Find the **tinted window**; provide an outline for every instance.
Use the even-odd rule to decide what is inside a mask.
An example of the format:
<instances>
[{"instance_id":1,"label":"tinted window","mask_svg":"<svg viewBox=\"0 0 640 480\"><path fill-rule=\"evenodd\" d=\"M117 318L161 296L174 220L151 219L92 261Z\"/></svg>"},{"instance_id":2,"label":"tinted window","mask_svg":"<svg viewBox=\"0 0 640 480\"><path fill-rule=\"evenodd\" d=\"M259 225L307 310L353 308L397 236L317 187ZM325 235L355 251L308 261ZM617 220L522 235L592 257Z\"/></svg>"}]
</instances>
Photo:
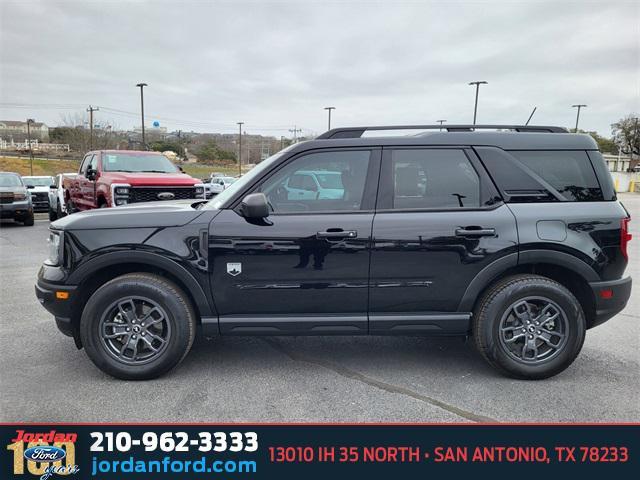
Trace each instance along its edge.
<instances>
[{"instance_id":1,"label":"tinted window","mask_svg":"<svg viewBox=\"0 0 640 480\"><path fill-rule=\"evenodd\" d=\"M393 197L393 208L397 209L414 208L434 208L443 209L469 207L480 207L480 184L478 175L464 153L460 150L444 149L408 149L406 150L393 150L392 155Z\"/></svg>"},{"instance_id":2,"label":"tinted window","mask_svg":"<svg viewBox=\"0 0 640 480\"><path fill-rule=\"evenodd\" d=\"M360 210L370 161L371 151L333 151L310 154L300 157L289 163L269 178L258 189L265 193L269 201L271 209L276 213L306 212L313 211L349 211ZM339 178L339 182L333 178Z\"/></svg>"},{"instance_id":3,"label":"tinted window","mask_svg":"<svg viewBox=\"0 0 640 480\"><path fill-rule=\"evenodd\" d=\"M131 152L125 153L106 152L103 156L103 171L110 171L135 172L177 173L179 171L168 158L161 154L143 153L133 153Z\"/></svg>"},{"instance_id":4,"label":"tinted window","mask_svg":"<svg viewBox=\"0 0 640 480\"><path fill-rule=\"evenodd\" d=\"M589 158L585 151L511 151L510 153L547 182L569 201L597 201L603 199L602 192Z\"/></svg>"}]
</instances>

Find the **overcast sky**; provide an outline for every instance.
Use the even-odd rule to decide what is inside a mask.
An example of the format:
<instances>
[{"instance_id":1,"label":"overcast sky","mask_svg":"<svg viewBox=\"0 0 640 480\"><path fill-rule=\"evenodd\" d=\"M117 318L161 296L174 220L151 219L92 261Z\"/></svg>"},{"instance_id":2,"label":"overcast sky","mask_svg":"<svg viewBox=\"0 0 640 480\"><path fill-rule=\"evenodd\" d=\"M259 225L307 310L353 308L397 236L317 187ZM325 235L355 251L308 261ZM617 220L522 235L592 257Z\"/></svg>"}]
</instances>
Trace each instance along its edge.
<instances>
[{"instance_id":1,"label":"overcast sky","mask_svg":"<svg viewBox=\"0 0 640 480\"><path fill-rule=\"evenodd\" d=\"M147 124L157 121L171 130L236 132L236 121L244 121L246 133L288 135L295 124L307 134L326 130L326 106L335 106L333 125L434 123L441 118L451 123L472 123L474 92L468 81L488 80L480 91L478 123L524 123L534 106L538 106L532 124L575 125L575 103L589 104L581 113L580 127L609 136L611 123L628 113L640 111L640 1L565 2L517 1L489 2L345 2L249 2L177 1L165 2L0 0L0 119L34 118L50 125L60 124L64 116L81 114L89 103L100 107L95 123L110 122L123 129L138 124L139 92L134 84L146 81L145 98Z\"/></svg>"}]
</instances>

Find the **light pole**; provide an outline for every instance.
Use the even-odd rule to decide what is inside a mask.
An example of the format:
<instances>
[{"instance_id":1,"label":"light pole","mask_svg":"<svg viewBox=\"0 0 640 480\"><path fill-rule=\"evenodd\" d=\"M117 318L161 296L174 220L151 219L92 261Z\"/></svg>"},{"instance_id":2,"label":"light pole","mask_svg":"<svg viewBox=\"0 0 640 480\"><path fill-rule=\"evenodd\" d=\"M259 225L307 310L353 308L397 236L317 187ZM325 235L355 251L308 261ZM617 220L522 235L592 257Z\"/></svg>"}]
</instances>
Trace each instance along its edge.
<instances>
[{"instance_id":1,"label":"light pole","mask_svg":"<svg viewBox=\"0 0 640 480\"><path fill-rule=\"evenodd\" d=\"M241 177L242 173L241 161L242 145L242 126L245 122L236 122L239 126L239 140L238 145L239 145L238 150L238 154L239 174Z\"/></svg>"},{"instance_id":2,"label":"light pole","mask_svg":"<svg viewBox=\"0 0 640 480\"><path fill-rule=\"evenodd\" d=\"M139 83L135 85L140 88L141 110L141 118L142 124L141 122L142 143L144 148L146 149L145 133L144 114L144 103L143 88L148 85L145 83Z\"/></svg>"},{"instance_id":3,"label":"light pole","mask_svg":"<svg viewBox=\"0 0 640 480\"><path fill-rule=\"evenodd\" d=\"M87 112L89 112L90 118L89 123L90 121L90 150L93 150L93 126L94 128L93 121L93 112L100 110L98 109L100 108L96 107L95 108L90 105L88 109L87 108Z\"/></svg>"},{"instance_id":4,"label":"light pole","mask_svg":"<svg viewBox=\"0 0 640 480\"><path fill-rule=\"evenodd\" d=\"M577 112L575 128L575 133L579 132L578 131L578 127L580 112L581 108L586 107L588 106L585 104L575 104L571 106L573 107L571 108L577 108Z\"/></svg>"},{"instance_id":5,"label":"light pole","mask_svg":"<svg viewBox=\"0 0 640 480\"><path fill-rule=\"evenodd\" d=\"M324 109L328 111L328 130L331 130L331 111L337 108L335 107L324 107Z\"/></svg>"},{"instance_id":6,"label":"light pole","mask_svg":"<svg viewBox=\"0 0 640 480\"><path fill-rule=\"evenodd\" d=\"M27 139L29 147L30 157L30 175L33 176L33 156L31 140L30 133L30 124L35 122L34 121L34 120L29 118L28 120L27 118L27 133L28 139Z\"/></svg>"},{"instance_id":7,"label":"light pole","mask_svg":"<svg viewBox=\"0 0 640 480\"><path fill-rule=\"evenodd\" d=\"M441 132L443 127L442 127L444 122L446 122L446 120L442 119L441 120L437 120L437 121L440 125L440 130Z\"/></svg>"},{"instance_id":8,"label":"light pole","mask_svg":"<svg viewBox=\"0 0 640 480\"><path fill-rule=\"evenodd\" d=\"M484 81L473 81L475 82L470 82L469 85L476 85L475 102L474 108L473 125L477 124L476 123L477 113L478 100L479 90L479 86L482 84L488 84L488 82Z\"/></svg>"}]
</instances>

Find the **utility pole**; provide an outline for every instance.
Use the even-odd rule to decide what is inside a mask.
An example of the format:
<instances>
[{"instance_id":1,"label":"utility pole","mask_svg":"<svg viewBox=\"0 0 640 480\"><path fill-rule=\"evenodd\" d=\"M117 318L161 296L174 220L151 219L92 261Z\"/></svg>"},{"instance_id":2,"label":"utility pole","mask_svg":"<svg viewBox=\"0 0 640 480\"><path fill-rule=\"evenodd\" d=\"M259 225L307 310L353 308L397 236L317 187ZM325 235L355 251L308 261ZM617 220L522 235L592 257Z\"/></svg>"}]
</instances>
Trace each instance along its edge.
<instances>
[{"instance_id":1,"label":"utility pole","mask_svg":"<svg viewBox=\"0 0 640 480\"><path fill-rule=\"evenodd\" d=\"M93 150L93 129L94 125L93 118L93 113L94 111L98 111L99 109L100 108L96 107L95 108L90 105L88 109L87 108L87 112L89 112L90 117L89 121L90 125L90 150Z\"/></svg>"},{"instance_id":2,"label":"utility pole","mask_svg":"<svg viewBox=\"0 0 640 480\"><path fill-rule=\"evenodd\" d=\"M535 106L532 111L525 125L528 125L537 109L537 106Z\"/></svg>"},{"instance_id":3,"label":"utility pole","mask_svg":"<svg viewBox=\"0 0 640 480\"><path fill-rule=\"evenodd\" d=\"M473 125L476 125L477 111L478 102L479 90L479 86L482 84L488 84L488 82L484 81L473 81L475 82L470 82L469 85L475 85L476 87L475 99L474 112L473 121Z\"/></svg>"},{"instance_id":4,"label":"utility pole","mask_svg":"<svg viewBox=\"0 0 640 480\"><path fill-rule=\"evenodd\" d=\"M303 129L298 129L295 125L293 129L289 129L289 132L293 133L294 137L294 143L297 143L297 133L300 132L301 134L302 130Z\"/></svg>"},{"instance_id":5,"label":"utility pole","mask_svg":"<svg viewBox=\"0 0 640 480\"><path fill-rule=\"evenodd\" d=\"M324 107L324 109L328 111L328 130L331 130L331 111L336 109L336 107Z\"/></svg>"},{"instance_id":6,"label":"utility pole","mask_svg":"<svg viewBox=\"0 0 640 480\"><path fill-rule=\"evenodd\" d=\"M447 121L443 119L439 120L436 121L440 124L440 129L438 130L442 131L444 121L445 122Z\"/></svg>"},{"instance_id":7,"label":"utility pole","mask_svg":"<svg viewBox=\"0 0 640 480\"><path fill-rule=\"evenodd\" d=\"M281 136L280 141L280 149L281 151L284 147L284 136Z\"/></svg>"},{"instance_id":8,"label":"utility pole","mask_svg":"<svg viewBox=\"0 0 640 480\"><path fill-rule=\"evenodd\" d=\"M242 146L242 126L245 122L236 122L239 126L239 137L238 146L239 144L238 151L238 156L239 174L241 177L242 173L242 164L241 160Z\"/></svg>"},{"instance_id":9,"label":"utility pole","mask_svg":"<svg viewBox=\"0 0 640 480\"><path fill-rule=\"evenodd\" d=\"M135 85L140 88L141 108L141 121L142 121L141 125L142 141L143 146L146 150L145 130L144 117L144 105L143 88L148 85L145 83L139 83Z\"/></svg>"},{"instance_id":10,"label":"utility pole","mask_svg":"<svg viewBox=\"0 0 640 480\"><path fill-rule=\"evenodd\" d=\"M575 128L575 133L579 132L578 131L578 127L580 112L581 108L586 107L588 106L585 104L575 104L571 106L573 107L571 108L577 108L577 112Z\"/></svg>"},{"instance_id":11,"label":"utility pole","mask_svg":"<svg viewBox=\"0 0 640 480\"><path fill-rule=\"evenodd\" d=\"M29 118L28 120L27 118L27 129L28 141L30 156L30 175L33 176L33 154L31 141L30 132L30 124L35 122L34 121L34 120Z\"/></svg>"}]
</instances>

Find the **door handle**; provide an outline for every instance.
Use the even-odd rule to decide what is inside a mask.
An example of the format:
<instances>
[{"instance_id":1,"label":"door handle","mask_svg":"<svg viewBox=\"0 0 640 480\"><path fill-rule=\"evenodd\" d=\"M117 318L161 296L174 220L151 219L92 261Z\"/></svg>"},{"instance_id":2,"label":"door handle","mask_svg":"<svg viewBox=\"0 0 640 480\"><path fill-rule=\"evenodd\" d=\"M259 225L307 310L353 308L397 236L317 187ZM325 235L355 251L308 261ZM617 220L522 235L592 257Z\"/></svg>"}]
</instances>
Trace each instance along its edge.
<instances>
[{"instance_id":1,"label":"door handle","mask_svg":"<svg viewBox=\"0 0 640 480\"><path fill-rule=\"evenodd\" d=\"M495 236L496 234L495 228L486 228L480 227L470 226L466 227L456 228L455 233L456 236L473 237L491 236Z\"/></svg>"},{"instance_id":2,"label":"door handle","mask_svg":"<svg viewBox=\"0 0 640 480\"><path fill-rule=\"evenodd\" d=\"M319 238L335 239L344 238L357 238L357 231L353 230L333 229L329 229L326 231L317 232L316 237Z\"/></svg>"}]
</instances>

